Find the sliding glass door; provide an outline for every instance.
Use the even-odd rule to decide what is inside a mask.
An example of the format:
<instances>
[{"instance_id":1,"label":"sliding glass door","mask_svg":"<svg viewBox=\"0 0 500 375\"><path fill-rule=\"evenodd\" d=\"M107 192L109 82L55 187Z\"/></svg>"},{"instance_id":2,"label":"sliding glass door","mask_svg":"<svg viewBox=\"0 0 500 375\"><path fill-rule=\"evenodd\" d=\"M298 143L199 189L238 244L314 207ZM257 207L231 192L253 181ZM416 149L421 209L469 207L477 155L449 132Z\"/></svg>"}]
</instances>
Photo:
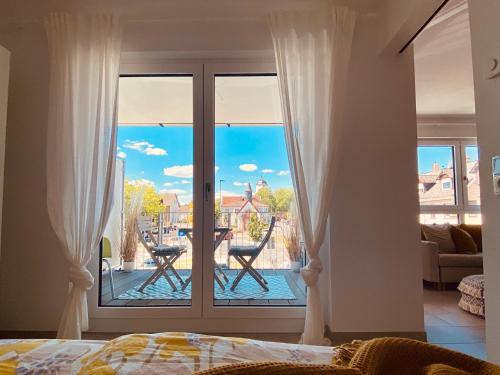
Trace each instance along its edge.
<instances>
[{"instance_id":1,"label":"sliding glass door","mask_svg":"<svg viewBox=\"0 0 500 375\"><path fill-rule=\"evenodd\" d=\"M205 120L205 181L212 187L204 205L204 313L208 316L242 317L273 316L302 314L306 295L304 282L297 271L304 260L303 249L297 232L293 190L283 128L277 77L272 64L216 64L205 66L204 82ZM292 309L285 314L284 308Z\"/></svg>"},{"instance_id":2,"label":"sliding glass door","mask_svg":"<svg viewBox=\"0 0 500 375\"><path fill-rule=\"evenodd\" d=\"M176 65L154 66L132 67L121 75L119 85L117 152L113 211L102 241L101 262L100 307L172 307L184 309L194 316L199 316L201 311L202 207L203 162L202 83L202 65L184 66Z\"/></svg>"},{"instance_id":3,"label":"sliding glass door","mask_svg":"<svg viewBox=\"0 0 500 375\"><path fill-rule=\"evenodd\" d=\"M137 311L123 313L123 307L142 307L166 317L280 317L303 318L306 290L298 270L305 260L295 212L293 191L282 120L277 77L272 64L211 64L128 66L120 77L115 191L115 205L102 243L99 306L111 309L121 308L121 314L137 316Z\"/></svg>"}]
</instances>

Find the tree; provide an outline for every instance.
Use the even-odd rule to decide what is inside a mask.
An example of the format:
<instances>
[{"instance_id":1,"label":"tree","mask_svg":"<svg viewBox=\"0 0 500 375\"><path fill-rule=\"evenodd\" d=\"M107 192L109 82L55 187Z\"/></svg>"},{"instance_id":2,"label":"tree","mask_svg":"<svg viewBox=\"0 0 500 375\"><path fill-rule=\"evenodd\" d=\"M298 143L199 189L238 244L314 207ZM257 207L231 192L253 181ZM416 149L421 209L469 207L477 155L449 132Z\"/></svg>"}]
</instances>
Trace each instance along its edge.
<instances>
[{"instance_id":1,"label":"tree","mask_svg":"<svg viewBox=\"0 0 500 375\"><path fill-rule=\"evenodd\" d=\"M270 188L266 187L261 187L263 188L259 189L255 195L258 197L261 202L269 206L272 213L275 213L276 209L276 202L273 193Z\"/></svg>"},{"instance_id":2,"label":"tree","mask_svg":"<svg viewBox=\"0 0 500 375\"><path fill-rule=\"evenodd\" d=\"M285 213L289 211L292 202L294 198L294 193L293 189L289 188L279 188L274 192L275 206L275 213Z\"/></svg>"},{"instance_id":3,"label":"tree","mask_svg":"<svg viewBox=\"0 0 500 375\"><path fill-rule=\"evenodd\" d=\"M215 219L219 219L221 216L221 204L220 199L216 199L215 202L215 209L214 216L215 214Z\"/></svg>"},{"instance_id":4,"label":"tree","mask_svg":"<svg viewBox=\"0 0 500 375\"><path fill-rule=\"evenodd\" d=\"M127 180L124 187L124 196L125 206L128 207L134 195L142 194L142 207L141 214L157 218L159 214L165 210L165 207L162 205L160 196L152 184L143 184L131 183Z\"/></svg>"},{"instance_id":5,"label":"tree","mask_svg":"<svg viewBox=\"0 0 500 375\"><path fill-rule=\"evenodd\" d=\"M263 235L263 231L266 226L266 224L259 219L256 213L251 213L250 216L247 229L248 229L248 233L250 237L253 241L257 242L261 240Z\"/></svg>"}]
</instances>

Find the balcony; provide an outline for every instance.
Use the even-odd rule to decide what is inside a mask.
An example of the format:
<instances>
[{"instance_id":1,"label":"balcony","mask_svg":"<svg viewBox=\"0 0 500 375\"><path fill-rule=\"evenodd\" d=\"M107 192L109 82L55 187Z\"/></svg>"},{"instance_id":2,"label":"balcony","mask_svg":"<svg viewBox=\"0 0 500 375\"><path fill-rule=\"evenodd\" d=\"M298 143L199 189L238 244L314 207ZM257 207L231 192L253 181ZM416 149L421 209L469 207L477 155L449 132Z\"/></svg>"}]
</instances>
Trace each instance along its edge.
<instances>
[{"instance_id":1,"label":"balcony","mask_svg":"<svg viewBox=\"0 0 500 375\"><path fill-rule=\"evenodd\" d=\"M219 306L271 305L288 306L303 306L306 301L305 285L299 273L292 270L292 263L285 245L284 235L290 224L285 213L276 215L276 223L262 250L254 261L253 266L266 281L268 290L264 290L248 272L233 290L231 286L242 268L235 258L228 255L230 247L255 245L259 244L249 222L250 215L257 215L263 238L267 232L271 216L269 213L242 213L220 212L215 221L216 228L226 228L214 254L214 260L219 270L215 272L221 283L214 282L214 305ZM113 285L114 293L111 292L110 274L107 267L103 267L101 285L101 306L191 306L191 283L183 290L183 283L190 277L192 270L192 244L190 239L192 216L190 212L180 211L161 213L153 219L152 234L159 245L178 246L186 250L175 262L174 266L182 281L177 278L170 269L167 273L177 286L175 291L163 277L148 285L142 291L138 290L157 268L149 253L141 241L137 240L137 245L132 272L124 272L123 263L116 259L116 251L112 251L113 277ZM305 259L302 253L300 259Z\"/></svg>"}]
</instances>

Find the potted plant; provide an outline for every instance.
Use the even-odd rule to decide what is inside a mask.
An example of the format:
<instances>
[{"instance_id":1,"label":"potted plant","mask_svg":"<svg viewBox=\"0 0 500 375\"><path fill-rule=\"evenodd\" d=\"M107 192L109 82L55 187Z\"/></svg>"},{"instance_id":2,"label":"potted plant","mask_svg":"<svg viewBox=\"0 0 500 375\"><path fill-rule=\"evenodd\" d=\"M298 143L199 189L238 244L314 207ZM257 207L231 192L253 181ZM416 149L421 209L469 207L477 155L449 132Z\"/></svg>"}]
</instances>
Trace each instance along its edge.
<instances>
[{"instance_id":1,"label":"potted plant","mask_svg":"<svg viewBox=\"0 0 500 375\"><path fill-rule=\"evenodd\" d=\"M135 268L135 260L138 244L137 221L142 209L142 191L135 191L126 199L125 206L125 233L121 249L121 255L123 262L123 272L132 272Z\"/></svg>"},{"instance_id":2,"label":"potted plant","mask_svg":"<svg viewBox=\"0 0 500 375\"><path fill-rule=\"evenodd\" d=\"M301 263L301 248L299 232L298 222L295 218L291 217L289 223L285 223L282 228L283 228L283 237L284 245L287 251L291 264L291 270L297 273L300 271Z\"/></svg>"}]
</instances>

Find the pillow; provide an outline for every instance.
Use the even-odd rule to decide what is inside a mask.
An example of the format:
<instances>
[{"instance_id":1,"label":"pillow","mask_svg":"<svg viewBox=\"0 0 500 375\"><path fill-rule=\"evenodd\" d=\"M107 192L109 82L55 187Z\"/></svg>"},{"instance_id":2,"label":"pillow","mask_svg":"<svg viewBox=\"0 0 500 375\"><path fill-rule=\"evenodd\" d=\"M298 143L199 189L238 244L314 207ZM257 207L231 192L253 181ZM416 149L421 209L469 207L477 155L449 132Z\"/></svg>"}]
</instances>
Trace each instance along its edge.
<instances>
[{"instance_id":1,"label":"pillow","mask_svg":"<svg viewBox=\"0 0 500 375\"><path fill-rule=\"evenodd\" d=\"M422 225L422 229L424 233L426 240L428 241L437 242L439 249L439 253L455 253L456 251L455 245L451 236L450 231L450 224L444 224L442 225Z\"/></svg>"},{"instance_id":2,"label":"pillow","mask_svg":"<svg viewBox=\"0 0 500 375\"><path fill-rule=\"evenodd\" d=\"M458 227L454 226L450 226L449 230L454 243L457 253L470 254L475 254L478 252L478 248L474 240L470 234L464 230Z\"/></svg>"},{"instance_id":3,"label":"pillow","mask_svg":"<svg viewBox=\"0 0 500 375\"><path fill-rule=\"evenodd\" d=\"M205 375L280 375L282 374L293 375L362 375L359 369L331 365L325 365L305 364L289 362L248 362L246 363L238 363L230 365L227 365L197 372L194 374Z\"/></svg>"},{"instance_id":4,"label":"pillow","mask_svg":"<svg viewBox=\"0 0 500 375\"><path fill-rule=\"evenodd\" d=\"M478 250L478 252L482 252L482 240L481 225L467 224L462 224L458 226L463 230L470 234L474 240L477 246Z\"/></svg>"}]
</instances>

